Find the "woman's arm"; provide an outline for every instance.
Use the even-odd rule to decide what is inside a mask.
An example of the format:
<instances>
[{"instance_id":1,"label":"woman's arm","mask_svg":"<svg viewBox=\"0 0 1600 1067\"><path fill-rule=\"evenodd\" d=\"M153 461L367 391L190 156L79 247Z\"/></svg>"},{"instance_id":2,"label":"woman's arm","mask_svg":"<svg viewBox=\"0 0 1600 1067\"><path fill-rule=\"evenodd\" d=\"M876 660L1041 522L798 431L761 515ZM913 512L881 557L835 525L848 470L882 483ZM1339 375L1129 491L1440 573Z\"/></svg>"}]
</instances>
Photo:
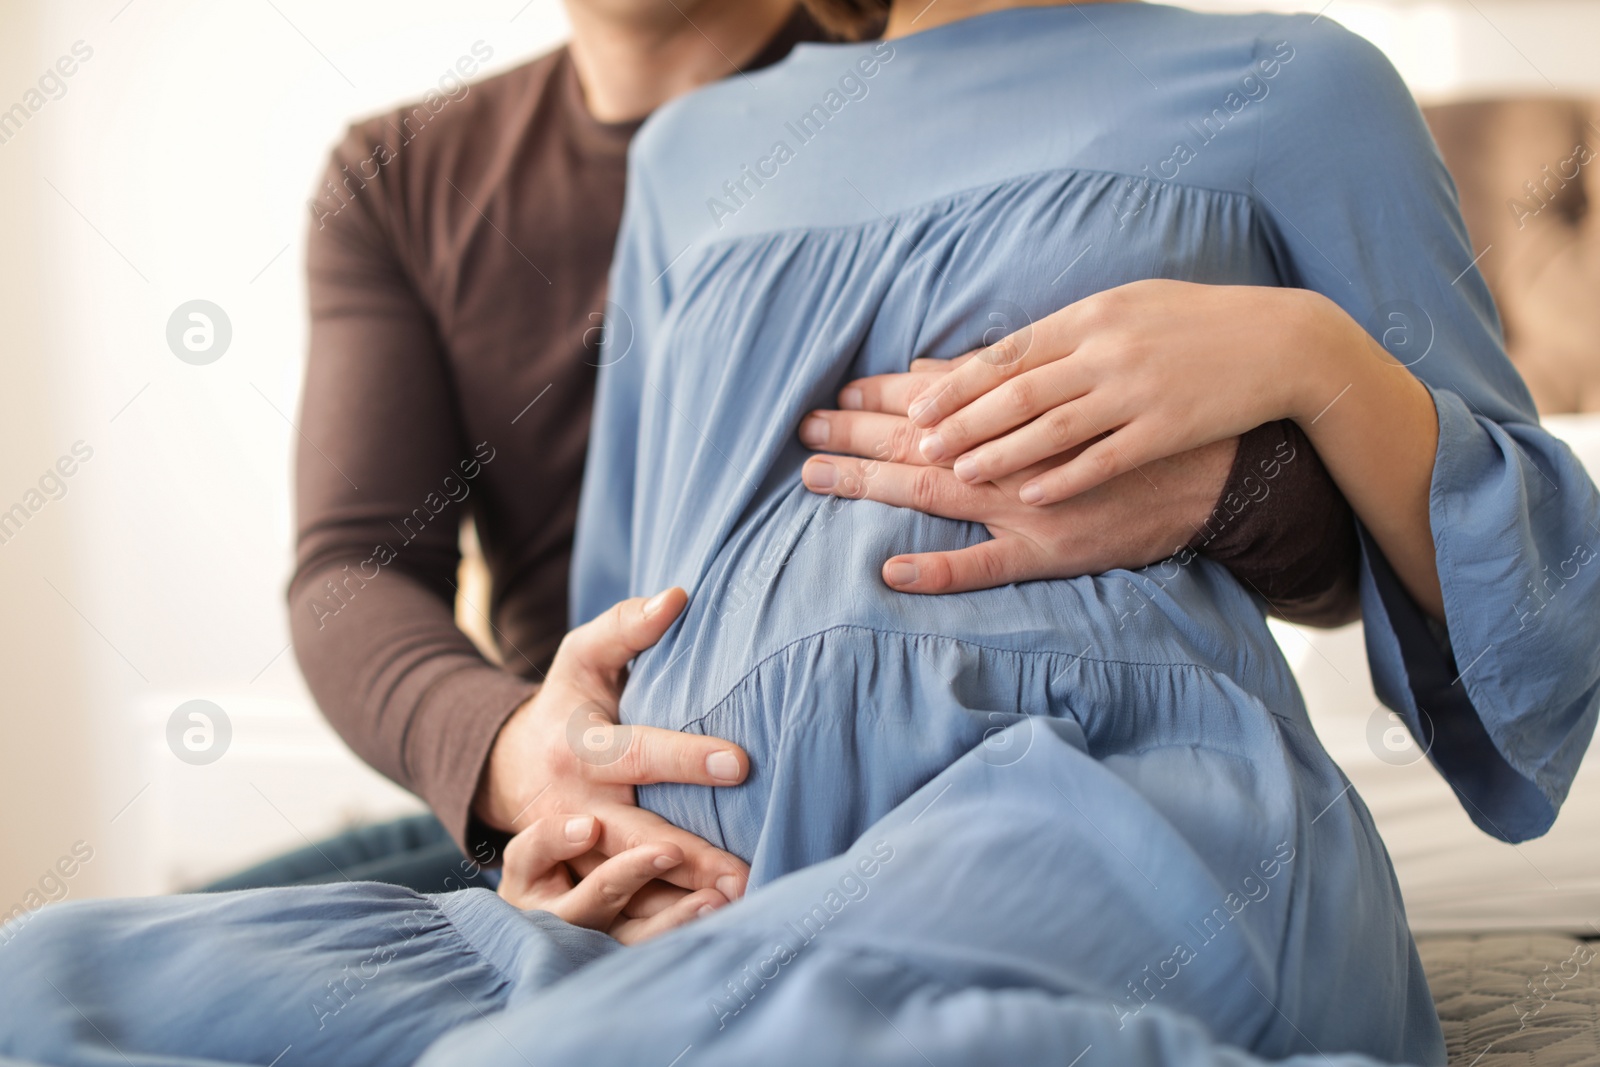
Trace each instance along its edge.
<instances>
[{"instance_id":1,"label":"woman's arm","mask_svg":"<svg viewBox=\"0 0 1600 1067\"><path fill-rule=\"evenodd\" d=\"M1413 599L1435 620L1443 623L1445 615L1430 515L1430 490L1439 437L1438 418L1430 391L1333 302L1316 294L1288 290L1304 300L1304 324L1299 331L1306 344L1290 350L1295 366L1288 371L1301 383L1294 419L1311 441L1337 484Z\"/></svg>"},{"instance_id":2,"label":"woman's arm","mask_svg":"<svg viewBox=\"0 0 1600 1067\"><path fill-rule=\"evenodd\" d=\"M1479 827L1512 842L1543 834L1561 806L1600 716L1600 565L1600 495L1569 449L1541 429L1530 396L1505 356L1497 315L1475 264L1450 181L1408 91L1380 52L1327 19L1289 17L1274 29L1296 49L1294 63L1253 118L1254 136L1229 142L1255 160L1212 151L1212 185L1237 194L1255 217L1284 285L1323 294L1401 365L1357 361L1355 343L1312 344L1306 374L1254 381L1276 410L1295 412L1337 459L1336 475L1362 515L1362 601L1366 640L1376 693L1404 720ZM1282 314L1262 316L1267 291L1212 289L1204 303L1233 313L1207 316L1199 335L1155 328L1132 313L1168 314L1185 300L1147 301L1131 286L1101 294L1087 330L1125 355L1116 372L1132 379L1141 361L1161 357L1138 339L1158 335L1197 358L1189 388L1213 435L1238 432L1261 399L1239 389L1226 351L1255 351L1265 363L1283 367ZM1121 421L1159 399L1111 389L1105 396L1132 405L1119 412L1057 398L1069 410L1044 426L1073 434L1071 413L1116 441ZM1180 410L1169 425L1144 420L1144 433L1195 437ZM1432 397L1432 430L1418 394L1400 375L1409 375ZM1111 446L1099 441L1097 464L1111 470L1121 461ZM1325 331L1303 323L1290 336L1315 338ZM1312 305L1303 305L1310 322L1327 321ZM1117 442L1125 450L1144 447L1136 436ZM1070 338L1062 348L1074 363L1080 354ZM1301 397L1309 383L1322 383L1314 398ZM1421 553L1432 543L1432 576ZM1378 387L1386 372L1401 380Z\"/></svg>"},{"instance_id":3,"label":"woman's arm","mask_svg":"<svg viewBox=\"0 0 1600 1067\"><path fill-rule=\"evenodd\" d=\"M929 462L953 461L956 478L969 483L994 482L1029 470L1016 495L1033 506L1055 505L1166 459L1284 418L1300 425L1357 514L1391 561L1408 592L1437 620L1444 617L1428 515L1428 491L1438 436L1429 391L1332 301L1309 291L1151 280L1118 287L1078 302L1006 338L943 378L908 407L911 423L925 431L918 448Z\"/></svg>"}]
</instances>

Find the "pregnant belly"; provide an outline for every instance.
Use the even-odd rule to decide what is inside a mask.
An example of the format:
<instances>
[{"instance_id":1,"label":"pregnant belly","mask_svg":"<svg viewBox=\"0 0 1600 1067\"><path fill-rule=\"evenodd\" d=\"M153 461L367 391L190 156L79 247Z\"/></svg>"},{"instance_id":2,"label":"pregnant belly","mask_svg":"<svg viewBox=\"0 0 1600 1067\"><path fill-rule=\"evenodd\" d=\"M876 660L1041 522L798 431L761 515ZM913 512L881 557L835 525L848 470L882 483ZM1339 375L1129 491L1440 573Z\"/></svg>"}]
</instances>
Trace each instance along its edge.
<instances>
[{"instance_id":1,"label":"pregnant belly","mask_svg":"<svg viewBox=\"0 0 1600 1067\"><path fill-rule=\"evenodd\" d=\"M979 528L861 501L840 502L814 496L797 486L748 519L731 535L694 589L685 615L660 645L639 657L622 703L623 720L711 734L742 744L751 756L751 778L733 790L659 785L639 790L640 803L750 861L757 882L836 854L874 821L967 751L991 738L984 759L1017 759L1001 729L1027 716L1050 715L1078 723L1091 754L1141 743L1134 723L1154 739L1204 705L1234 716L1237 692L1212 680L1206 665L1221 657L1223 670L1280 658L1246 656L1252 619L1270 648L1258 611L1224 573L1202 562L1153 574L1121 572L940 597L900 595L881 584L880 564L898 551L961 548L987 535ZM1221 610L1243 625L1221 626Z\"/></svg>"}]
</instances>

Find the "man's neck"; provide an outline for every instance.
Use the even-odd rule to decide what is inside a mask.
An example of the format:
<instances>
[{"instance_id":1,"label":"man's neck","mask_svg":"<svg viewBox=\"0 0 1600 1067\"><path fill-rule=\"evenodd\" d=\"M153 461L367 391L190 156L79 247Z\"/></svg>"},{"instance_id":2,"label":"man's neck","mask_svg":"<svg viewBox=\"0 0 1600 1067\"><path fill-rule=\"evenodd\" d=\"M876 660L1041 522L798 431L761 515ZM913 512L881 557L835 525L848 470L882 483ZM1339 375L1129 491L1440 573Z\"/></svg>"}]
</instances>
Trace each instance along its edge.
<instances>
[{"instance_id":1,"label":"man's neck","mask_svg":"<svg viewBox=\"0 0 1600 1067\"><path fill-rule=\"evenodd\" d=\"M595 3L590 0L569 0L567 5L573 32L569 47L590 113L603 123L639 120L667 101L700 86L738 72L758 54L794 11L794 0L682 0L652 5ZM624 10L648 5L649 11Z\"/></svg>"},{"instance_id":2,"label":"man's neck","mask_svg":"<svg viewBox=\"0 0 1600 1067\"><path fill-rule=\"evenodd\" d=\"M884 38L896 38L993 11L1016 7L1060 6L1064 0L945 0L941 3L931 4L924 0L893 0ZM1087 3L1120 3L1128 0L1087 0Z\"/></svg>"}]
</instances>

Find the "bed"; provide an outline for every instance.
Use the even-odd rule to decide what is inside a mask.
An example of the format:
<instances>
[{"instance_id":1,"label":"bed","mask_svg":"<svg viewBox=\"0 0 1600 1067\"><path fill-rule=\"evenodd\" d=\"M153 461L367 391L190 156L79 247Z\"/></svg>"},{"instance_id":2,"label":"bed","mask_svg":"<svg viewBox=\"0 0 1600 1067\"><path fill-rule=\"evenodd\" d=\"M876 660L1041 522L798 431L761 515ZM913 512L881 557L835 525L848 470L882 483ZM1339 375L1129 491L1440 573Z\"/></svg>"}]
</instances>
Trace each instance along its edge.
<instances>
[{"instance_id":1,"label":"bed","mask_svg":"<svg viewBox=\"0 0 1600 1067\"><path fill-rule=\"evenodd\" d=\"M1563 934L1534 933L1513 935L1433 936L1419 939L1419 949L1442 1022L1451 1064L1481 1067L1571 1067L1600 1064L1600 981L1595 973L1600 947Z\"/></svg>"},{"instance_id":2,"label":"bed","mask_svg":"<svg viewBox=\"0 0 1600 1067\"><path fill-rule=\"evenodd\" d=\"M1393 860L1447 1040L1452 1065L1483 1067L1573 1067L1600 1064L1600 848L1600 758L1591 752L1551 833L1516 847L1494 840L1474 827L1447 786L1404 734L1398 733L1372 691L1359 624L1336 631L1315 631L1273 624L1300 681L1317 731L1371 810ZM1600 475L1600 414L1547 416L1545 426L1568 442L1594 474Z\"/></svg>"},{"instance_id":3,"label":"bed","mask_svg":"<svg viewBox=\"0 0 1600 1067\"><path fill-rule=\"evenodd\" d=\"M1513 847L1494 840L1473 827L1453 795L1378 703L1367 672L1360 626L1329 632L1276 628L1300 679L1319 734L1372 811L1394 863L1446 1037L1451 1065L1478 1067L1574 1067L1600 1064L1600 851L1600 755L1590 754L1554 827L1545 837ZM1552 97L1465 101L1427 108L1425 114L1456 183L1477 259L1503 316L1510 353L1545 412L1600 410L1600 258L1600 165L1592 162L1547 179L1567 158L1595 159L1600 100ZM1570 444L1600 481L1600 413L1546 415L1545 426ZM1534 199L1529 178L1544 183Z\"/></svg>"}]
</instances>

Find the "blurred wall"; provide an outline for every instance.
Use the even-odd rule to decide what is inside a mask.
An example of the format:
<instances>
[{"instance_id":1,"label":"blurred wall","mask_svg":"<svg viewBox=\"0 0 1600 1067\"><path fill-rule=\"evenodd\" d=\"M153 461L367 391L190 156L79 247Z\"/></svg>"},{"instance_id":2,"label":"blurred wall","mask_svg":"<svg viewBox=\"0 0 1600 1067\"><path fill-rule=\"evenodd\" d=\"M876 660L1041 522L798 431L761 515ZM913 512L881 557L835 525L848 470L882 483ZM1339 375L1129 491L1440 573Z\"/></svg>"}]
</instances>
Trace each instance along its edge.
<instances>
[{"instance_id":1,"label":"blurred wall","mask_svg":"<svg viewBox=\"0 0 1600 1067\"><path fill-rule=\"evenodd\" d=\"M1594 57L1600 44L1600 5L1591 0L1190 0L1177 6L1216 11L1266 10L1304 12L1336 20L1382 47L1422 103L1507 94L1600 94L1600 65Z\"/></svg>"},{"instance_id":2,"label":"blurred wall","mask_svg":"<svg viewBox=\"0 0 1600 1067\"><path fill-rule=\"evenodd\" d=\"M0 331L0 529L0 663L4 684L0 704L0 916L9 911L78 840L101 840L106 825L97 821L96 748L88 716L82 624L67 599L82 596L74 575L73 512L105 484L93 462L63 482L65 497L45 475L79 438L104 445L104 423L78 421L57 361L62 324L45 309L45 297L52 284L42 268L53 233L39 212L43 152L39 137L17 136L0 145ZM37 4L5 7L0 17L0 80L8 108L26 83L13 75L36 67ZM92 863L80 873L83 889L95 892L105 885ZM29 491L37 492L38 513L28 511Z\"/></svg>"},{"instance_id":3,"label":"blurred wall","mask_svg":"<svg viewBox=\"0 0 1600 1067\"><path fill-rule=\"evenodd\" d=\"M282 600L291 560L290 460L304 341L302 249L308 199L326 154L349 120L421 95L477 43L492 50L487 72L508 68L558 43L567 27L557 0L462 0L451 5L395 0L325 4L307 0L7 0L0 8L0 345L0 510L21 502L25 521L0 547L0 665L0 917L9 912L79 840L93 853L53 895L148 892L192 882L348 823L415 803L358 766L315 716L292 658ZM169 320L180 306L198 299L220 308L232 338L212 363L184 362L168 342ZM82 441L72 475L30 498L42 475ZM223 710L203 723L184 715L170 740L169 721L179 706L199 698ZM225 752L209 763L183 746L188 735Z\"/></svg>"}]
</instances>

